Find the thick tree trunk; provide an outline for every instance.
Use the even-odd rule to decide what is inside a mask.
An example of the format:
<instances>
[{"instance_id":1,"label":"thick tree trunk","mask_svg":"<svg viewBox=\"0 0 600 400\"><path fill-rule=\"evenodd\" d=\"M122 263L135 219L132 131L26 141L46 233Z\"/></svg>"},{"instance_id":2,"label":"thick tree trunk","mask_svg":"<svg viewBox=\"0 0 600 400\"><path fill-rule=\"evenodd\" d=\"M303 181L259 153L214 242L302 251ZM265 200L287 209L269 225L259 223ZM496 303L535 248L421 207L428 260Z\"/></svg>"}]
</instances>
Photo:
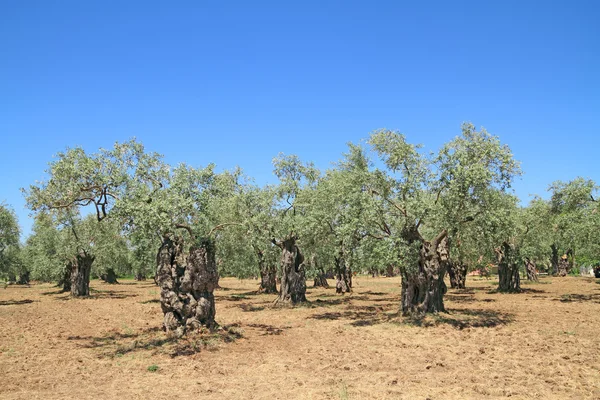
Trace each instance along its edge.
<instances>
[{"instance_id":1,"label":"thick tree trunk","mask_svg":"<svg viewBox=\"0 0 600 400\"><path fill-rule=\"evenodd\" d=\"M431 242L420 239L421 245L418 256L418 265L414 268L408 268L404 267L401 272L402 279L401 294L401 303L403 315L421 315L425 313L435 313L445 311L443 300L443 296L447 292L447 288L444 282L444 277L446 272L448 259L448 243L446 237L448 232L444 231ZM416 240L412 236L411 240Z\"/></svg>"},{"instance_id":2,"label":"thick tree trunk","mask_svg":"<svg viewBox=\"0 0 600 400\"><path fill-rule=\"evenodd\" d=\"M89 288L91 267L95 257L91 256L85 252L81 252L70 262L71 272L71 294L76 297L85 296L89 296Z\"/></svg>"},{"instance_id":3,"label":"thick tree trunk","mask_svg":"<svg viewBox=\"0 0 600 400\"><path fill-rule=\"evenodd\" d=\"M29 271L25 271L21 273L20 272L19 277L17 283L21 285L25 285L29 284L30 280L30 273Z\"/></svg>"},{"instance_id":4,"label":"thick tree trunk","mask_svg":"<svg viewBox=\"0 0 600 400\"><path fill-rule=\"evenodd\" d=\"M278 293L277 288L277 269L275 265L269 264L265 261L264 254L262 250L255 248L256 254L258 259L261 281L259 288L259 293L272 294Z\"/></svg>"},{"instance_id":5,"label":"thick tree trunk","mask_svg":"<svg viewBox=\"0 0 600 400\"><path fill-rule=\"evenodd\" d=\"M326 275L323 269L318 266L318 264L317 259L315 254L314 253L311 257L311 263L312 267L316 272L317 270L317 275L314 280L314 287L318 287L329 288L329 285L327 281Z\"/></svg>"},{"instance_id":6,"label":"thick tree trunk","mask_svg":"<svg viewBox=\"0 0 600 400\"><path fill-rule=\"evenodd\" d=\"M565 255L563 259L562 257L558 262L558 270L556 275L560 277L563 277L567 275L569 270L569 263Z\"/></svg>"},{"instance_id":7,"label":"thick tree trunk","mask_svg":"<svg viewBox=\"0 0 600 400\"><path fill-rule=\"evenodd\" d=\"M386 268L386 277L394 277L397 275L393 264L389 264Z\"/></svg>"},{"instance_id":8,"label":"thick tree trunk","mask_svg":"<svg viewBox=\"0 0 600 400\"><path fill-rule=\"evenodd\" d=\"M468 269L466 264L456 261L449 261L447 264L447 270L450 278L451 288L456 289L465 289L466 285L466 278Z\"/></svg>"},{"instance_id":9,"label":"thick tree trunk","mask_svg":"<svg viewBox=\"0 0 600 400\"><path fill-rule=\"evenodd\" d=\"M552 274L554 275L558 275L559 273L559 266L558 268L559 260L558 250L557 245L553 244L551 246L550 245L552 253L551 258Z\"/></svg>"},{"instance_id":10,"label":"thick tree trunk","mask_svg":"<svg viewBox=\"0 0 600 400\"><path fill-rule=\"evenodd\" d=\"M498 290L502 292L521 292L519 268L520 262L519 249L513 245L505 242L501 246L495 249L498 261L499 285Z\"/></svg>"},{"instance_id":11,"label":"thick tree trunk","mask_svg":"<svg viewBox=\"0 0 600 400\"><path fill-rule=\"evenodd\" d=\"M282 271L280 292L279 297L275 300L275 304L288 303L295 304L306 301L305 292L306 294L306 281L304 265L303 264L304 258L299 248L296 244L296 237L291 237L279 242L273 242L282 249L281 263Z\"/></svg>"},{"instance_id":12,"label":"thick tree trunk","mask_svg":"<svg viewBox=\"0 0 600 400\"><path fill-rule=\"evenodd\" d=\"M137 281L144 281L146 280L146 276L143 272L139 271L136 271L134 279Z\"/></svg>"},{"instance_id":13,"label":"thick tree trunk","mask_svg":"<svg viewBox=\"0 0 600 400\"><path fill-rule=\"evenodd\" d=\"M99 277L107 283L112 284L118 284L117 277L115 271L111 268Z\"/></svg>"},{"instance_id":14,"label":"thick tree trunk","mask_svg":"<svg viewBox=\"0 0 600 400\"><path fill-rule=\"evenodd\" d=\"M168 333L173 332L176 336L181 337L189 330L197 329L203 325L211 329L216 326L215 319L215 302L213 293L218 281L214 244L208 239L203 239L190 246L189 252L185 253L183 239L179 238L174 240L165 237L157 256L157 280L161 290L161 307L164 314L163 329Z\"/></svg>"},{"instance_id":15,"label":"thick tree trunk","mask_svg":"<svg viewBox=\"0 0 600 400\"><path fill-rule=\"evenodd\" d=\"M67 263L64 267L62 276L57 283L57 287L61 287L63 293L64 292L70 292L71 290L71 269L72 271L71 263Z\"/></svg>"},{"instance_id":16,"label":"thick tree trunk","mask_svg":"<svg viewBox=\"0 0 600 400\"><path fill-rule=\"evenodd\" d=\"M335 257L336 267L336 293L340 294L348 293L352 291L352 272L351 270L342 254L338 257Z\"/></svg>"},{"instance_id":17,"label":"thick tree trunk","mask_svg":"<svg viewBox=\"0 0 600 400\"><path fill-rule=\"evenodd\" d=\"M525 261L525 266L527 278L528 281L532 281L539 282L538 275L535 263L528 258L526 258Z\"/></svg>"}]
</instances>

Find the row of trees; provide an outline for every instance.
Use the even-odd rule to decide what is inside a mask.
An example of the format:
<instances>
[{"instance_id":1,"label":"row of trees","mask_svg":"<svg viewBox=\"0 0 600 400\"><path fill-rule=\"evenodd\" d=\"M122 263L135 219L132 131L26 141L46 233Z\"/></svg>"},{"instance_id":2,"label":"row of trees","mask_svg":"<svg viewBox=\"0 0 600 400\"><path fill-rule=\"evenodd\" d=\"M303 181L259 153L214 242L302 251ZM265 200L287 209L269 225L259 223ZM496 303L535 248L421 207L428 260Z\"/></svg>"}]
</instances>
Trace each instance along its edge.
<instances>
[{"instance_id":1,"label":"row of trees","mask_svg":"<svg viewBox=\"0 0 600 400\"><path fill-rule=\"evenodd\" d=\"M464 288L467 272L494 264L499 265L500 291L520 291L519 271L526 271L528 279L537 279L537 269L546 268L560 276L581 265L592 265L600 259L600 214L595 196L598 188L593 181L580 179L552 184L550 201L535 198L528 207L521 207L509 188L521 171L509 148L484 130L476 130L472 124L463 124L461 135L444 145L437 154L427 154L396 131L380 130L372 133L364 146L349 143L347 152L331 169L322 172L295 156L280 155L272 161L278 184L259 187L239 169L217 173L213 164L199 169L184 164L174 167L166 165L159 154L147 152L140 142L130 141L90 155L79 147L60 153L47 172L49 179L31 186L24 192L35 217L34 231L20 250L15 214L3 205L1 221L13 220L6 225L6 243L2 243L2 271L30 275L35 279L55 280L76 296L89 295L89 277L93 273L113 282L116 274L131 273L140 279L152 275L160 286L165 328L178 334L201 325L213 326L215 322L214 292L221 274L242 277L260 276L260 291L279 294L276 303L305 302L307 273L319 285L327 285L326 276L335 276L337 293L352 291L352 271L401 274L401 309L406 314L444 311L445 275L448 271L452 287Z\"/></svg>"}]
</instances>

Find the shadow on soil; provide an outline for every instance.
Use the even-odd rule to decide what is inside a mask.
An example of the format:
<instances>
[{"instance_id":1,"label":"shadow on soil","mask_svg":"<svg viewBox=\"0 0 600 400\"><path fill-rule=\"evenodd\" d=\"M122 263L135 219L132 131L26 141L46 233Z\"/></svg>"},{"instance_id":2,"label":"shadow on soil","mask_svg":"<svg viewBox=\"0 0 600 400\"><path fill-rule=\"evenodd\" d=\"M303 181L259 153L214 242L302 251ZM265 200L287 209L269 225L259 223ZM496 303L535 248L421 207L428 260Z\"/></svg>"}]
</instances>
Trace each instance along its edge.
<instances>
[{"instance_id":1,"label":"shadow on soil","mask_svg":"<svg viewBox=\"0 0 600 400\"><path fill-rule=\"evenodd\" d=\"M289 326L279 327L271 326L273 325L261 324L249 324L246 326L253 328L259 329L263 331L263 335L278 335L282 334L285 330L292 328Z\"/></svg>"},{"instance_id":2,"label":"shadow on soil","mask_svg":"<svg viewBox=\"0 0 600 400\"><path fill-rule=\"evenodd\" d=\"M100 349L99 358L111 358L120 357L129 353L143 351L151 351L155 354L167 354L172 357L193 355L204 350L217 351L221 343L229 343L244 337L238 324L226 325L214 331L202 330L195 332L190 332L182 338L178 338L166 334L158 327L146 329L136 333L130 331L123 332L116 331L104 336L95 337L91 336L69 336L66 340L77 342L79 347L93 349Z\"/></svg>"},{"instance_id":3,"label":"shadow on soil","mask_svg":"<svg viewBox=\"0 0 600 400\"><path fill-rule=\"evenodd\" d=\"M22 300L14 300L0 301L0 306L18 305L29 304L34 302L34 300L26 299Z\"/></svg>"},{"instance_id":4,"label":"shadow on soil","mask_svg":"<svg viewBox=\"0 0 600 400\"><path fill-rule=\"evenodd\" d=\"M600 303L600 294L565 294L558 298L553 299L554 301L567 302L589 302Z\"/></svg>"}]
</instances>

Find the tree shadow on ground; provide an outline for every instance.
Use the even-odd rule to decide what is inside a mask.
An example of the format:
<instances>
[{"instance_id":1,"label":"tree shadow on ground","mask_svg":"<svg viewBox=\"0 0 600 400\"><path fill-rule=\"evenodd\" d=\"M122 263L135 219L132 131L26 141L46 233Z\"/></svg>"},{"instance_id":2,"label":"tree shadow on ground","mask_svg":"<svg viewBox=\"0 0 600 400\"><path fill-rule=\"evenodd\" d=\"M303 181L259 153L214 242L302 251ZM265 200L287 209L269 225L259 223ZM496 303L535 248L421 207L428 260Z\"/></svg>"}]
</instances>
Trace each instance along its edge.
<instances>
[{"instance_id":1,"label":"tree shadow on ground","mask_svg":"<svg viewBox=\"0 0 600 400\"><path fill-rule=\"evenodd\" d=\"M242 303L238 305L236 305L240 308L245 312L255 312L264 310L266 308L263 306L257 306L250 303Z\"/></svg>"},{"instance_id":2,"label":"tree shadow on ground","mask_svg":"<svg viewBox=\"0 0 600 400\"><path fill-rule=\"evenodd\" d=\"M68 293L68 291L65 291L61 289L58 290L45 292L41 292L42 295L58 295L66 293Z\"/></svg>"},{"instance_id":3,"label":"tree shadow on ground","mask_svg":"<svg viewBox=\"0 0 600 400\"><path fill-rule=\"evenodd\" d=\"M116 330L104 336L69 336L66 340L78 342L79 347L99 350L99 358L109 358L120 357L131 352L152 351L153 355L161 353L172 357L193 355L204 350L213 351L218 350L220 344L232 342L243 337L242 332L238 325L234 324L223 326L212 332L206 329L187 333L184 337L180 338L163 333L161 328L156 327L142 330L136 333L131 331L120 332Z\"/></svg>"},{"instance_id":4,"label":"tree shadow on ground","mask_svg":"<svg viewBox=\"0 0 600 400\"><path fill-rule=\"evenodd\" d=\"M600 303L600 294L588 294L590 295L582 294L565 294L558 298L554 298L553 301L568 302L589 302Z\"/></svg>"},{"instance_id":5,"label":"tree shadow on ground","mask_svg":"<svg viewBox=\"0 0 600 400\"><path fill-rule=\"evenodd\" d=\"M399 311L391 311L394 307L362 306L356 307L348 307L349 309L344 311L323 313L311 316L310 318L320 320L351 320L350 325L357 327L372 326L377 324L388 323L405 324L422 327L427 327L445 324L450 325L458 329L473 328L487 328L505 325L512 322L514 318L511 314L488 310L450 310L444 313L414 317L403 317Z\"/></svg>"},{"instance_id":6,"label":"tree shadow on ground","mask_svg":"<svg viewBox=\"0 0 600 400\"><path fill-rule=\"evenodd\" d=\"M138 297L138 294L118 292L113 290L104 290L94 289L90 288L90 296L84 297L82 298L95 299L123 299L133 297Z\"/></svg>"},{"instance_id":7,"label":"tree shadow on ground","mask_svg":"<svg viewBox=\"0 0 600 400\"><path fill-rule=\"evenodd\" d=\"M494 302L497 300L491 299L478 299L474 297L475 296L469 294L465 295L453 294L447 294L444 296L444 300L447 300L458 303L463 303L484 302Z\"/></svg>"},{"instance_id":8,"label":"tree shadow on ground","mask_svg":"<svg viewBox=\"0 0 600 400\"><path fill-rule=\"evenodd\" d=\"M262 324L249 324L246 326L253 328L263 331L262 335L278 335L282 334L285 330L292 328L290 326L276 327L272 325Z\"/></svg>"},{"instance_id":9,"label":"tree shadow on ground","mask_svg":"<svg viewBox=\"0 0 600 400\"><path fill-rule=\"evenodd\" d=\"M546 291L538 289L529 288L525 288L521 287L522 288L518 291L512 292L503 292L498 290L497 288L486 292L486 294L500 294L498 293L505 294L522 294L535 293L540 294L547 293Z\"/></svg>"},{"instance_id":10,"label":"tree shadow on ground","mask_svg":"<svg viewBox=\"0 0 600 400\"><path fill-rule=\"evenodd\" d=\"M35 300L25 299L23 300L14 300L0 301L0 306L20 305L33 303L34 301Z\"/></svg>"},{"instance_id":11,"label":"tree shadow on ground","mask_svg":"<svg viewBox=\"0 0 600 400\"><path fill-rule=\"evenodd\" d=\"M150 299L152 300L148 300L139 302L141 304L160 304L160 300L158 299Z\"/></svg>"}]
</instances>

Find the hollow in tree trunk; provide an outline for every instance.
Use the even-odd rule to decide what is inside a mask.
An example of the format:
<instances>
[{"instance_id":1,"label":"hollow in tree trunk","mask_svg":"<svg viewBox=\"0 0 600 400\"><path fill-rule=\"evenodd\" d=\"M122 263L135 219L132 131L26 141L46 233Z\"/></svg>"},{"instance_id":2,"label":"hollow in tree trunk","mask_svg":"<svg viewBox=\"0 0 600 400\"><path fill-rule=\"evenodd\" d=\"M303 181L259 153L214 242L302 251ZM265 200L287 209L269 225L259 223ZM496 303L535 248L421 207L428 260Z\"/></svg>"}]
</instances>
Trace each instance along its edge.
<instances>
[{"instance_id":1,"label":"hollow in tree trunk","mask_svg":"<svg viewBox=\"0 0 600 400\"><path fill-rule=\"evenodd\" d=\"M525 261L525 267L527 276L527 280L530 281L539 282L538 275L535 263L528 258L526 258Z\"/></svg>"},{"instance_id":2,"label":"hollow in tree trunk","mask_svg":"<svg viewBox=\"0 0 600 400\"><path fill-rule=\"evenodd\" d=\"M85 296L89 296L89 288L91 268L95 257L91 256L84 251L81 251L75 258L70 261L71 275L71 294L76 297Z\"/></svg>"},{"instance_id":3,"label":"hollow in tree trunk","mask_svg":"<svg viewBox=\"0 0 600 400\"><path fill-rule=\"evenodd\" d=\"M280 241L273 240L273 243L282 249L281 264L281 284L279 296L275 301L275 304L288 303L295 304L306 301L305 292L306 294L306 281L304 265L303 264L304 258L299 248L296 244L297 237L292 236Z\"/></svg>"},{"instance_id":4,"label":"hollow in tree trunk","mask_svg":"<svg viewBox=\"0 0 600 400\"><path fill-rule=\"evenodd\" d=\"M115 271L111 268L99 277L107 283L112 284L118 284L117 277Z\"/></svg>"},{"instance_id":5,"label":"hollow in tree trunk","mask_svg":"<svg viewBox=\"0 0 600 400\"><path fill-rule=\"evenodd\" d=\"M456 261L449 261L447 264L447 270L450 278L451 288L456 289L465 289L466 285L466 277L468 269L466 264Z\"/></svg>"},{"instance_id":6,"label":"hollow in tree trunk","mask_svg":"<svg viewBox=\"0 0 600 400\"><path fill-rule=\"evenodd\" d=\"M505 242L501 246L495 249L498 262L499 284L498 290L501 292L521 292L520 283L520 278L519 269L520 262L519 248L506 242Z\"/></svg>"},{"instance_id":7,"label":"hollow in tree trunk","mask_svg":"<svg viewBox=\"0 0 600 400\"><path fill-rule=\"evenodd\" d=\"M443 230L433 241L423 240L417 231L406 233L406 239L409 244L417 242L421 243L417 259L417 267L412 269L404 267L401 271L402 280L401 289L401 304L403 315L421 315L425 313L436 313L445 311L443 297L447 290L444 280L448 259L448 253L447 231Z\"/></svg>"},{"instance_id":8,"label":"hollow in tree trunk","mask_svg":"<svg viewBox=\"0 0 600 400\"><path fill-rule=\"evenodd\" d=\"M216 327L215 318L215 302L213 293L218 281L214 244L210 239L198 239L190 247L188 252L184 252L184 243L182 238L178 237L171 241L170 237L165 237L157 255L157 281L161 289L161 307L164 314L163 329L168 333L173 333L179 337L183 336L187 331L197 329L203 326L211 329Z\"/></svg>"},{"instance_id":9,"label":"hollow in tree trunk","mask_svg":"<svg viewBox=\"0 0 600 400\"><path fill-rule=\"evenodd\" d=\"M270 264L269 265L265 259L263 251L255 247L255 251L258 259L261 281L258 291L259 293L272 294L277 293L277 270L275 265Z\"/></svg>"}]
</instances>

